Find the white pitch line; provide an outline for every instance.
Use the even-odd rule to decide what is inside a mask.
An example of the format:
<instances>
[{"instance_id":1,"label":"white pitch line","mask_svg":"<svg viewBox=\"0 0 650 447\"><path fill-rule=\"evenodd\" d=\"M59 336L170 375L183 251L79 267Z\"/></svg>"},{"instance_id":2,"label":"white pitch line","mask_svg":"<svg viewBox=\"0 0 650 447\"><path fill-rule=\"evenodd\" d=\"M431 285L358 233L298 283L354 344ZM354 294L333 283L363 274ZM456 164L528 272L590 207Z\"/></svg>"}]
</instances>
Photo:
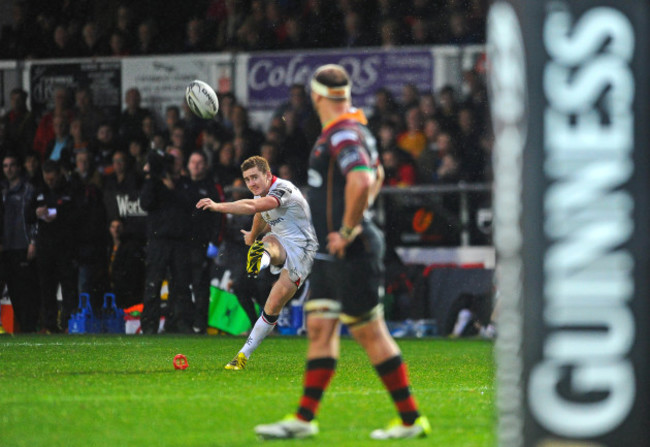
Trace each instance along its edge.
<instances>
[{"instance_id":1,"label":"white pitch line","mask_svg":"<svg viewBox=\"0 0 650 447\"><path fill-rule=\"evenodd\" d=\"M105 346L120 345L131 344L122 341L108 342L109 341L97 342L85 342L67 341L65 342L53 342L49 343L33 342L10 342L0 343L0 346L4 347L21 346L35 347L38 346ZM154 342L140 342L137 346L144 345L152 345Z\"/></svg>"}]
</instances>

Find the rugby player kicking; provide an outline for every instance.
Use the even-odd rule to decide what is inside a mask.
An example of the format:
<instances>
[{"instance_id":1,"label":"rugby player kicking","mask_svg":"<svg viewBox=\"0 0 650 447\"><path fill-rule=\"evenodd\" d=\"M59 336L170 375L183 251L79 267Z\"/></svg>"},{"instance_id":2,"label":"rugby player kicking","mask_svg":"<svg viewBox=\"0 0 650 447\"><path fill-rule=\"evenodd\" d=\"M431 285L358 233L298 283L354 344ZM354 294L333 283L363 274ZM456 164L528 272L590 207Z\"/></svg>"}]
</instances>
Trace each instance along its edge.
<instances>
[{"instance_id":1,"label":"rugby player kicking","mask_svg":"<svg viewBox=\"0 0 650 447\"><path fill-rule=\"evenodd\" d=\"M272 174L267 160L259 156L254 156L245 160L241 165L242 174L246 185L253 195L254 199L243 199L232 202L217 203L208 198L201 199L195 206L200 209L223 213L254 215L251 231L241 230L246 244L250 246L247 259L247 273L255 278L263 268L269 267L272 274L279 274L279 278L272 287L261 315L257 321L244 345L225 369L238 371L245 369L247 361L263 340L272 331L285 304L291 299L310 273L318 246L309 206L299 189L289 181L278 178ZM257 238L264 234L261 240Z\"/></svg>"}]
</instances>

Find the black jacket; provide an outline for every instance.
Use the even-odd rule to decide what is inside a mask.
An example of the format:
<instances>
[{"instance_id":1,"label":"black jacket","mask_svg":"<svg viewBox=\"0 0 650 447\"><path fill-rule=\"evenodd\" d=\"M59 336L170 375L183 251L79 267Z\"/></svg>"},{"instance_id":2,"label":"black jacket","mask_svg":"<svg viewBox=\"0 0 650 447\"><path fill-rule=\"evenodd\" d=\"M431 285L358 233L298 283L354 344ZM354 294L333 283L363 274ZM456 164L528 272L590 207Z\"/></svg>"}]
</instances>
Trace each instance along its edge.
<instances>
[{"instance_id":1,"label":"black jacket","mask_svg":"<svg viewBox=\"0 0 650 447\"><path fill-rule=\"evenodd\" d=\"M141 245L136 241L127 237L123 237L120 245L114 255L109 248L108 262L109 266L111 291L116 295L116 300L118 307L122 308L131 306L142 302L144 293L145 275L145 269L144 254Z\"/></svg>"},{"instance_id":2,"label":"black jacket","mask_svg":"<svg viewBox=\"0 0 650 447\"><path fill-rule=\"evenodd\" d=\"M94 184L86 184L77 176L73 175L71 181L74 190L78 197L79 217L77 238L79 246L78 258L80 262L87 263L95 263L103 261L105 248L108 242L108 237L106 213L104 205L102 192Z\"/></svg>"},{"instance_id":3,"label":"black jacket","mask_svg":"<svg viewBox=\"0 0 650 447\"><path fill-rule=\"evenodd\" d=\"M121 183L118 183L115 173L110 175L105 179L103 191L108 223L119 218L124 222L124 233L143 241L146 237L146 218L147 214L142 208L140 204L140 197L141 181L135 173L129 172Z\"/></svg>"},{"instance_id":4,"label":"black jacket","mask_svg":"<svg viewBox=\"0 0 650 447\"><path fill-rule=\"evenodd\" d=\"M37 192L25 219L30 224L37 224L36 246L37 250L52 249L67 253L77 253L79 225L81 221L81 214L79 191L76 191L72 184L62 177L58 186L54 189L44 186ZM47 222L36 217L36 208L46 206L51 209L56 209L56 218L51 222Z\"/></svg>"},{"instance_id":5,"label":"black jacket","mask_svg":"<svg viewBox=\"0 0 650 447\"><path fill-rule=\"evenodd\" d=\"M150 179L145 180L140 196L140 206L148 213L147 220L147 233L149 239L161 239L190 240L191 222L192 209L194 205L189 198L187 182L180 179L175 181L175 189L168 189L160 179Z\"/></svg>"},{"instance_id":6,"label":"black jacket","mask_svg":"<svg viewBox=\"0 0 650 447\"><path fill-rule=\"evenodd\" d=\"M35 192L34 187L23 179L15 188L11 188L5 181L2 186L2 202L4 210L4 215L0 226L0 230L4 224L4 230L0 232L2 236L1 243L4 250L26 250L30 242L35 239L36 231L36 226L33 221L29 224L27 223L26 214L31 207Z\"/></svg>"},{"instance_id":7,"label":"black jacket","mask_svg":"<svg viewBox=\"0 0 650 447\"><path fill-rule=\"evenodd\" d=\"M207 197L216 202L223 202L225 199L221 185L216 184L209 176L202 180L196 181L186 178L182 181L187 184L187 192L189 201L193 204L191 223L191 240L193 245L206 246L210 242L218 246L222 238L222 231L225 225L225 218L224 214L196 209L195 205L201 199Z\"/></svg>"}]
</instances>

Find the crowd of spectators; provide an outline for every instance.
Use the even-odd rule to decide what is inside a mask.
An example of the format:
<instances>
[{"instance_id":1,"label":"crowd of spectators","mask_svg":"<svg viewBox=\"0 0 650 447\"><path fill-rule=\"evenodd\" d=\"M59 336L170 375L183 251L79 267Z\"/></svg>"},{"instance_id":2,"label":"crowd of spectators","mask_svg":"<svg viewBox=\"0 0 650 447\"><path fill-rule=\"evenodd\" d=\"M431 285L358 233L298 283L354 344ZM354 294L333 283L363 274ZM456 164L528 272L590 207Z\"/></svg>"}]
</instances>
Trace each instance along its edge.
<instances>
[{"instance_id":1,"label":"crowd of spectators","mask_svg":"<svg viewBox=\"0 0 650 447\"><path fill-rule=\"evenodd\" d=\"M152 153L167 153L173 187L194 190L193 201L208 182L218 190L232 186L242 188L239 164L250 155L264 155L276 175L306 187L308 156L321 127L304 85L291 86L287 101L275 110L265 132L250 125L247 108L231 93L220 94L220 110L215 120L202 120L192 114L185 103L167 107L162 121L141 105L142 98L136 85L126 90L120 116L110 116L94 105L92 91L82 84L73 91L60 85L54 89L52 107L36 117L28 107L29 93L17 87L11 92L9 109L0 119L0 155L3 161L2 189L5 212L4 259L21 259L20 270L13 276L32 288L12 292L34 296L34 287L40 287L40 312L17 310L22 330L61 330L79 292L88 292L97 304L103 292L113 291L122 307L144 301L146 270L154 260L146 258L146 245L170 216L164 210L151 208L152 185L145 188ZM447 27L431 25L450 21L464 7L462 18L480 21L482 2L434 1L319 1L242 1L220 0L196 3L203 8L187 21L187 37L177 46L156 37L157 18L133 13L137 6L126 4L118 5L114 27L100 27L98 17L92 14L101 2L63 0L59 2L20 1L14 7L14 24L1 33L5 57L39 57L35 36L49 28L55 41L80 43L79 47L52 49L40 55L85 56L105 54L110 46L112 54L145 54L171 51L190 52L224 49L255 49L263 40L265 49L380 44L452 42ZM461 92L449 86L436 91L421 91L407 83L397 96L387 89L376 90L374 106L367 110L369 127L376 139L386 174L385 186L491 181L491 139L485 87L480 73L466 71ZM237 234L221 224L220 231L203 236L197 254L210 243L222 244L222 255L243 256L223 247L242 246ZM25 234L7 234L7 215L20 219L17 209L7 210L8 197L15 197L23 205ZM361 27L363 34L318 29L325 13L335 28L339 17L343 28ZM61 285L64 302L63 314L53 306L57 283ZM179 213L190 221L197 220L190 204ZM200 332L205 332L205 321L186 321ZM300 25L306 33L295 39L290 30ZM57 3L58 9L35 7ZM146 188L148 206L140 201ZM466 41L480 41L483 36L474 35ZM260 40L250 34L269 33ZM229 260L221 257L216 263L229 264ZM148 17L136 24L134 16ZM181 268L163 264L160 269ZM112 41L117 32L122 43ZM16 251L7 256L7 246ZM205 165L198 176L197 165ZM180 325L179 331L192 330ZM179 296L187 291L176 289Z\"/></svg>"},{"instance_id":2,"label":"crowd of spectators","mask_svg":"<svg viewBox=\"0 0 650 447\"><path fill-rule=\"evenodd\" d=\"M105 0L17 0L13 7L11 23L3 27L0 39L0 58L17 59L141 55L172 53L194 53L224 51L287 50L293 49L379 46L388 48L401 45L468 44L484 42L484 35L487 0L206 0L187 2L172 0L146 0L118 3Z\"/></svg>"},{"instance_id":3,"label":"crowd of spectators","mask_svg":"<svg viewBox=\"0 0 650 447\"><path fill-rule=\"evenodd\" d=\"M288 101L276 109L266 132L251 127L247 110L232 93L221 94L219 114L215 120L202 120L192 114L185 103L167 107L162 128L157 128L154 116L141 105L140 91L135 87L127 90L124 98L125 108L119 116L107 116L94 106L91 91L82 85L72 92L62 86L54 90L53 107L37 119L27 107L28 93L18 88L11 91L11 108L0 120L0 154L4 164L17 166L11 173L5 170L2 186L4 201L15 191L16 170L33 191L30 197L20 199L24 205L25 225L35 227L23 237L25 254L30 244L36 244L36 267L32 273L40 277L41 293L50 295L43 302L52 302L58 283L70 309L79 291L89 293L95 300L108 290L114 291L121 306L141 302L144 293L145 245L166 230L155 227L170 221L175 199L155 209L143 202L152 154L166 154L173 189L189 189L200 180L208 183L196 191L242 185L239 166L248 156L260 154L267 159L274 174L307 187L307 168L309 154L320 124L312 110L304 85L291 86ZM462 98L449 86L437 92L420 92L412 85L405 85L400 99L384 88L377 91L375 105L368 113L369 127L375 136L386 173L386 186L404 187L408 185L490 181L491 138L487 130L484 86L473 73L467 73L468 93ZM202 196L197 192L176 215L180 226L197 218L190 208ZM214 234L204 240L198 250L204 250L208 243L221 244L220 236ZM51 306L43 310L50 320L49 329L54 330L55 311ZM193 174L197 161L203 166L200 177ZM171 241L186 234L170 236ZM34 321L23 326L35 328ZM167 266L162 265L161 280ZM53 226L49 218L60 223ZM77 274L69 276L71 267ZM51 209L57 209L52 219Z\"/></svg>"}]
</instances>

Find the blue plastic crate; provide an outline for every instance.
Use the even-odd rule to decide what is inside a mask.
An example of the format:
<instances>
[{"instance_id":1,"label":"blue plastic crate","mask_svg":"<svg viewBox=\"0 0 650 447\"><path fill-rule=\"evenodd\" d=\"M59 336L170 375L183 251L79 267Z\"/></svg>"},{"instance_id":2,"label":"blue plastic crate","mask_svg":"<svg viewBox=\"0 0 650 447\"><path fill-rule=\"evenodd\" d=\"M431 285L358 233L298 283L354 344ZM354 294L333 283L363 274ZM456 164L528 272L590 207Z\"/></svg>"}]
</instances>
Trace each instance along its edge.
<instances>
[{"instance_id":1,"label":"blue plastic crate","mask_svg":"<svg viewBox=\"0 0 650 447\"><path fill-rule=\"evenodd\" d=\"M112 293L105 293L101 315L102 315L101 324L102 322L102 332L107 333L125 333L125 328L124 311L118 308L116 304L115 295Z\"/></svg>"},{"instance_id":2,"label":"blue plastic crate","mask_svg":"<svg viewBox=\"0 0 650 447\"><path fill-rule=\"evenodd\" d=\"M89 293L81 293L79 297L79 305L77 310L71 314L71 316L68 322L68 331L70 334L99 333L101 332L101 321L97 318L94 315L90 301Z\"/></svg>"}]
</instances>

